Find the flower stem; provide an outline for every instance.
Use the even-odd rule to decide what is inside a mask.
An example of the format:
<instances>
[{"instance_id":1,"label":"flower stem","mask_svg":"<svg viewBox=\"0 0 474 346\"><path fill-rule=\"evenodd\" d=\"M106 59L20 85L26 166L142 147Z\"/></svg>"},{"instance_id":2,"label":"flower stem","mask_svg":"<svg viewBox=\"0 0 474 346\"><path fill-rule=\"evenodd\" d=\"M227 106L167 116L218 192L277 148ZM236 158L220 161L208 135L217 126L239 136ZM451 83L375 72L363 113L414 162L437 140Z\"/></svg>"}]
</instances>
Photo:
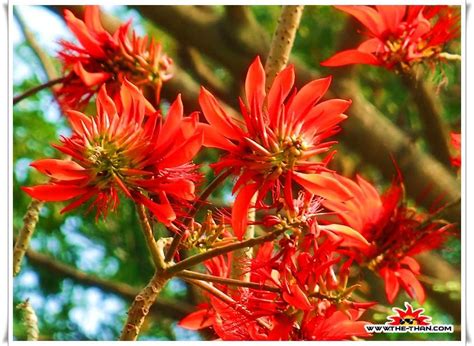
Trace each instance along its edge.
<instances>
[{"instance_id":1,"label":"flower stem","mask_svg":"<svg viewBox=\"0 0 474 346\"><path fill-rule=\"evenodd\" d=\"M283 7L279 18L277 27L274 33L268 57L265 64L266 80L266 87L267 93L270 88L277 73L281 71L286 65L289 59L290 54L303 11L304 7L303 5L288 5Z\"/></svg>"},{"instance_id":2,"label":"flower stem","mask_svg":"<svg viewBox=\"0 0 474 346\"><path fill-rule=\"evenodd\" d=\"M228 278L220 277L212 275L195 272L187 270L186 269L176 275L183 278L187 278L201 280L209 282L213 282L222 284L226 285L230 285L240 287L245 287L254 289L259 290L263 290L273 292L280 292L280 289L277 287L251 282L244 281Z\"/></svg>"},{"instance_id":3,"label":"flower stem","mask_svg":"<svg viewBox=\"0 0 474 346\"><path fill-rule=\"evenodd\" d=\"M207 199L218 186L232 173L230 169L223 172L214 179L206 188L201 194L198 199L194 202L191 208L191 212L188 216L190 221L188 222L192 222L192 218L195 216L202 206ZM165 258L165 262L171 261L174 257L177 251L181 241L184 234L183 232L179 233L175 233L173 240L169 248Z\"/></svg>"},{"instance_id":4,"label":"flower stem","mask_svg":"<svg viewBox=\"0 0 474 346\"><path fill-rule=\"evenodd\" d=\"M145 206L142 204L137 204L137 210L142 228L146 241L149 250L152 256L153 261L157 269L163 269L165 265L164 264L163 256L160 250L154 237L152 228L147 215Z\"/></svg>"},{"instance_id":5,"label":"flower stem","mask_svg":"<svg viewBox=\"0 0 474 346\"><path fill-rule=\"evenodd\" d=\"M187 258L165 269L165 273L171 276L200 263L204 261L239 249L256 246L257 245L273 240L280 235L286 230L284 229L279 229L265 235L254 238L249 239L242 241L219 247L214 248L206 252L197 254L193 256Z\"/></svg>"},{"instance_id":6,"label":"flower stem","mask_svg":"<svg viewBox=\"0 0 474 346\"><path fill-rule=\"evenodd\" d=\"M37 224L39 217L39 213L44 203L41 201L33 199L28 206L27 211L23 219L24 224L22 228L19 233L19 235L14 247L13 254L13 275L16 276L18 275L21 269L22 260L29 245L30 240L33 234Z\"/></svg>"},{"instance_id":7,"label":"flower stem","mask_svg":"<svg viewBox=\"0 0 474 346\"><path fill-rule=\"evenodd\" d=\"M63 83L66 79L66 77L63 77L55 79L49 81L45 83L32 88L28 90L22 94L18 95L13 98L13 105L15 105L24 99L34 95L38 92L42 90L53 86L57 84Z\"/></svg>"},{"instance_id":8,"label":"flower stem","mask_svg":"<svg viewBox=\"0 0 474 346\"><path fill-rule=\"evenodd\" d=\"M165 275L162 270L157 270L148 284L135 298L129 309L127 320L121 333L120 340L125 341L134 341L136 340L147 315L151 307L166 283L169 279L169 276Z\"/></svg>"}]
</instances>

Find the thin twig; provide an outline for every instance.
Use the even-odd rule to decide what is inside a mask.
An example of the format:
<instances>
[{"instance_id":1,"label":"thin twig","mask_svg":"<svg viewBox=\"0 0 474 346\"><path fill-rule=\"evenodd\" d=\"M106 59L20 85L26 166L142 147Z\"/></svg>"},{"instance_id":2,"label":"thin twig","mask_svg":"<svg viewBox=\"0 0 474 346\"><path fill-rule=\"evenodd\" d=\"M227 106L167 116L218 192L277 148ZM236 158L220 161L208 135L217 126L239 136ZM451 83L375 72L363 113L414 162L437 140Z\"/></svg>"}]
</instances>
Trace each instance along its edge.
<instances>
[{"instance_id":1,"label":"thin twig","mask_svg":"<svg viewBox=\"0 0 474 346\"><path fill-rule=\"evenodd\" d=\"M148 219L146 208L143 204L137 204L137 212L139 216L140 221L142 230L145 237L148 248L152 256L153 261L157 269L164 269L164 261L161 255L160 250L157 245L157 243L153 234L153 230Z\"/></svg>"},{"instance_id":2,"label":"thin twig","mask_svg":"<svg viewBox=\"0 0 474 346\"><path fill-rule=\"evenodd\" d=\"M29 97L34 95L38 92L42 90L53 86L62 83L66 80L66 77L62 77L60 78L54 79L49 81L45 83L32 88L21 94L14 97L13 100L13 105L15 105L21 101Z\"/></svg>"},{"instance_id":3,"label":"thin twig","mask_svg":"<svg viewBox=\"0 0 474 346\"><path fill-rule=\"evenodd\" d=\"M186 269L176 275L183 278L188 278L201 280L209 282L213 282L222 284L226 285L230 285L240 287L245 287L254 289L267 291L274 292L280 292L280 289L277 287L257 283L238 280L229 278L225 278L212 275L195 272L187 270Z\"/></svg>"},{"instance_id":4,"label":"thin twig","mask_svg":"<svg viewBox=\"0 0 474 346\"><path fill-rule=\"evenodd\" d=\"M259 237L249 239L242 241L219 247L213 248L212 250L189 257L165 269L165 272L170 275L175 275L183 270L187 269L202 262L215 257L240 249L249 247L253 247L260 244L273 240L283 233L286 229L280 229Z\"/></svg>"}]
</instances>

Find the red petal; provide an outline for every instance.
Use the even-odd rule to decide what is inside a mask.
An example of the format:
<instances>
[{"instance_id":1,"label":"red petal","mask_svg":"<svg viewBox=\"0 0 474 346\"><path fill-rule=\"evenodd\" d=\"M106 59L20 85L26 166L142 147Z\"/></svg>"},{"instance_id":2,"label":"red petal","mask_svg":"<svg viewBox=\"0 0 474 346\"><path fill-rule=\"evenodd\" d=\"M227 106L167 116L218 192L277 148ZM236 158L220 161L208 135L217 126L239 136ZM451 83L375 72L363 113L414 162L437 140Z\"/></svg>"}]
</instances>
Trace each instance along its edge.
<instances>
[{"instance_id":1,"label":"red petal","mask_svg":"<svg viewBox=\"0 0 474 346\"><path fill-rule=\"evenodd\" d=\"M381 15L374 9L368 6L335 6L336 8L349 14L356 18L360 22L372 32L375 36L379 36L386 30L386 26L383 20Z\"/></svg>"},{"instance_id":2,"label":"red petal","mask_svg":"<svg viewBox=\"0 0 474 346\"><path fill-rule=\"evenodd\" d=\"M64 11L64 15L67 25L77 38L86 51L91 55L96 58L104 58L106 55L103 50L101 46L101 42L94 38L89 31L84 22L75 17L73 13L67 9Z\"/></svg>"},{"instance_id":3,"label":"red petal","mask_svg":"<svg viewBox=\"0 0 474 346\"><path fill-rule=\"evenodd\" d=\"M74 66L74 71L80 78L84 84L88 87L89 87L102 84L108 80L112 75L108 73L104 72L100 72L94 73L86 71L82 65L81 62L77 62Z\"/></svg>"},{"instance_id":4,"label":"red petal","mask_svg":"<svg viewBox=\"0 0 474 346\"><path fill-rule=\"evenodd\" d=\"M195 187L194 183L189 180L183 179L178 181L170 183L164 184L159 184L159 188L167 193L174 195L179 198L187 200L193 200L195 197L194 190L195 192Z\"/></svg>"},{"instance_id":5,"label":"red petal","mask_svg":"<svg viewBox=\"0 0 474 346\"><path fill-rule=\"evenodd\" d=\"M105 31L101 23L100 18L100 13L99 6L90 5L86 5L88 6L85 6L84 17L84 21L88 29L92 30L98 33L101 33Z\"/></svg>"},{"instance_id":6,"label":"red petal","mask_svg":"<svg viewBox=\"0 0 474 346\"><path fill-rule=\"evenodd\" d=\"M296 282L289 287L290 289L291 294L284 291L282 296L285 301L291 305L299 309L304 310L311 310L312 306L308 298L304 292L302 290Z\"/></svg>"},{"instance_id":7,"label":"red petal","mask_svg":"<svg viewBox=\"0 0 474 346\"><path fill-rule=\"evenodd\" d=\"M247 105L251 108L254 104L260 109L262 108L265 96L265 72L260 60L259 56L257 56L250 66L248 70L246 79L245 84L245 89L247 101Z\"/></svg>"},{"instance_id":8,"label":"red petal","mask_svg":"<svg viewBox=\"0 0 474 346\"><path fill-rule=\"evenodd\" d=\"M199 97L199 103L206 119L216 132L220 133L227 138L237 140L241 138L239 129L233 122L231 117L229 117L212 94L203 87L201 87L201 91Z\"/></svg>"},{"instance_id":9,"label":"red petal","mask_svg":"<svg viewBox=\"0 0 474 346\"><path fill-rule=\"evenodd\" d=\"M289 107L288 112L289 116L293 116L295 120L300 118L299 117L309 111L310 108L313 107L326 92L331 84L332 77L330 75L329 77L318 79L310 82L301 88L293 99Z\"/></svg>"},{"instance_id":10,"label":"red petal","mask_svg":"<svg viewBox=\"0 0 474 346\"><path fill-rule=\"evenodd\" d=\"M49 184L47 185L40 185L32 187L21 187L21 189L27 193L32 197L39 200L44 201L63 201L71 199L89 191L85 188L75 186L71 186L55 184Z\"/></svg>"},{"instance_id":11,"label":"red petal","mask_svg":"<svg viewBox=\"0 0 474 346\"><path fill-rule=\"evenodd\" d=\"M54 159L45 159L41 160L37 160L29 165L35 168L42 173L47 175L55 179L68 181L82 179L86 178L89 176L86 170L81 166L75 162L71 161L60 160Z\"/></svg>"},{"instance_id":12,"label":"red petal","mask_svg":"<svg viewBox=\"0 0 474 346\"><path fill-rule=\"evenodd\" d=\"M160 167L176 167L181 165L187 163L193 159L202 147L203 139L203 133L201 132L187 140L180 146L166 155L164 159L159 163Z\"/></svg>"},{"instance_id":13,"label":"red petal","mask_svg":"<svg viewBox=\"0 0 474 346\"><path fill-rule=\"evenodd\" d=\"M181 98L181 94L178 94L177 98L171 105L168 112L166 119L160 132L160 137L157 146L166 146L170 141L176 137L176 133L180 127L181 123L183 119L183 106Z\"/></svg>"},{"instance_id":14,"label":"red petal","mask_svg":"<svg viewBox=\"0 0 474 346\"><path fill-rule=\"evenodd\" d=\"M354 64L362 64L379 65L380 63L378 59L374 55L354 49L350 49L352 50L347 50L339 52L334 55L328 59L320 63L323 66L330 67L334 67L347 65Z\"/></svg>"},{"instance_id":15,"label":"red petal","mask_svg":"<svg viewBox=\"0 0 474 346\"><path fill-rule=\"evenodd\" d=\"M410 297L417 300L422 306L425 300L425 292L423 287L414 274L411 270L403 269L399 269L397 272L399 278L404 288Z\"/></svg>"},{"instance_id":16,"label":"red petal","mask_svg":"<svg viewBox=\"0 0 474 346\"><path fill-rule=\"evenodd\" d=\"M219 148L231 152L236 150L239 148L235 145L208 124L199 123L198 128L202 129L204 137L203 141L203 145L207 147Z\"/></svg>"},{"instance_id":17,"label":"red petal","mask_svg":"<svg viewBox=\"0 0 474 346\"><path fill-rule=\"evenodd\" d=\"M269 113L271 117L276 116L278 112L280 106L284 101L288 95L294 83L295 74L293 65L291 65L286 68L277 74L274 81L268 94L268 103Z\"/></svg>"},{"instance_id":18,"label":"red petal","mask_svg":"<svg viewBox=\"0 0 474 346\"><path fill-rule=\"evenodd\" d=\"M117 114L117 110L115 106L115 104L112 99L107 93L106 88L104 83L100 89L97 98L97 103L96 101L97 109L97 114L107 114L110 123L112 121L113 117Z\"/></svg>"},{"instance_id":19,"label":"red petal","mask_svg":"<svg viewBox=\"0 0 474 346\"><path fill-rule=\"evenodd\" d=\"M328 230L333 232L344 239L340 246L356 247L362 250L366 250L370 245L368 241L357 231L350 227L344 225L334 224L327 225L320 225L319 227L323 230Z\"/></svg>"},{"instance_id":20,"label":"red petal","mask_svg":"<svg viewBox=\"0 0 474 346\"><path fill-rule=\"evenodd\" d=\"M320 174L307 174L296 172L294 172L293 179L307 190L312 193L316 195L320 196L329 200L340 201L346 201L352 198L351 192L345 187L336 179L332 177L326 175Z\"/></svg>"},{"instance_id":21,"label":"red petal","mask_svg":"<svg viewBox=\"0 0 474 346\"><path fill-rule=\"evenodd\" d=\"M403 264L407 265L412 272L416 274L420 274L420 266L418 262L412 257L408 256L406 256L399 262L402 264Z\"/></svg>"},{"instance_id":22,"label":"red petal","mask_svg":"<svg viewBox=\"0 0 474 346\"><path fill-rule=\"evenodd\" d=\"M398 279L395 274L395 272L390 269L386 267L385 267L380 270L380 274L382 277L385 283L385 290L387 298L389 302L389 303L393 303L398 293L399 289L399 283Z\"/></svg>"},{"instance_id":23,"label":"red petal","mask_svg":"<svg viewBox=\"0 0 474 346\"><path fill-rule=\"evenodd\" d=\"M343 120L348 117L343 114L348 108L351 104L353 102L349 100L335 99L331 99L318 104L309 112L305 118L305 126L307 130L314 130L320 133L336 125Z\"/></svg>"},{"instance_id":24,"label":"red petal","mask_svg":"<svg viewBox=\"0 0 474 346\"><path fill-rule=\"evenodd\" d=\"M193 330L197 330L212 326L214 318L214 314L208 309L202 309L194 312L188 315L178 322L178 326L186 329Z\"/></svg>"},{"instance_id":25,"label":"red petal","mask_svg":"<svg viewBox=\"0 0 474 346\"><path fill-rule=\"evenodd\" d=\"M360 44L357 49L358 51L368 53L374 53L378 52L382 47L383 49L384 42L377 38L373 38L365 41Z\"/></svg>"},{"instance_id":26,"label":"red petal","mask_svg":"<svg viewBox=\"0 0 474 346\"><path fill-rule=\"evenodd\" d=\"M90 127L92 123L91 118L90 118L83 114L77 111L71 110L65 110L65 115L73 130L75 132L81 135L85 134L84 133L84 127L88 128Z\"/></svg>"},{"instance_id":27,"label":"red petal","mask_svg":"<svg viewBox=\"0 0 474 346\"><path fill-rule=\"evenodd\" d=\"M248 220L248 213L251 201L257 190L257 184L253 183L245 186L239 191L234 203L232 210L232 225L234 233L239 240L242 240L244 234L247 228Z\"/></svg>"},{"instance_id":28,"label":"red petal","mask_svg":"<svg viewBox=\"0 0 474 346\"><path fill-rule=\"evenodd\" d=\"M400 5L396 6L378 5L376 7L386 25L387 29L394 33L396 32L399 25L405 15L406 10L406 6Z\"/></svg>"},{"instance_id":29,"label":"red petal","mask_svg":"<svg viewBox=\"0 0 474 346\"><path fill-rule=\"evenodd\" d=\"M171 222L176 219L176 215L173 210L171 206L167 201L161 204L156 203L147 198L142 195L138 195L139 202L143 203L153 214L156 217L158 221L162 222L165 226L169 226Z\"/></svg>"}]
</instances>

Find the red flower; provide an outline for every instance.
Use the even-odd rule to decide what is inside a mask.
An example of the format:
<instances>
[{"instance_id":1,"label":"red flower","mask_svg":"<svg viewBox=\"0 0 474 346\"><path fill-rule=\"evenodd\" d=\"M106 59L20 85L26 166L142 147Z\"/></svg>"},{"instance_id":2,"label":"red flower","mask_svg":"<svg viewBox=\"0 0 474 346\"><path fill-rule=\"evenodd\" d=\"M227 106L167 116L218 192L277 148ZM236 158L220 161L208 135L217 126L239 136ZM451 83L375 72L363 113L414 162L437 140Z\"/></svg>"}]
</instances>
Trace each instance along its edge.
<instances>
[{"instance_id":1,"label":"red flower","mask_svg":"<svg viewBox=\"0 0 474 346\"><path fill-rule=\"evenodd\" d=\"M225 112L214 97L206 89L202 88L199 100L203 113L209 124L201 124L205 134L204 145L225 150L227 154L214 166L217 171L232 167L234 173L239 176L234 188L234 192L238 191L232 213L232 224L235 234L241 239L247 224L247 213L253 196L258 191L257 204L261 204L263 198L271 190L275 201L279 198L280 190L285 186L285 198L289 198L289 192L294 181L312 193L329 199L344 200L351 197L346 190L335 180L325 167L331 156L322 161L314 160L315 155L326 153L335 142L325 140L339 131L338 124L347 117L343 113L349 106L351 101L333 99L318 103L327 90L331 82L331 77L311 81L298 92L292 91L295 77L293 66L289 66L278 74L267 95L265 91L265 72L258 56L249 68L245 84L247 106L240 99L242 118L235 118Z\"/></svg>"},{"instance_id":2,"label":"red flower","mask_svg":"<svg viewBox=\"0 0 474 346\"><path fill-rule=\"evenodd\" d=\"M451 144L453 148L457 151L457 155L452 157L451 160L451 164L455 167L461 167L461 133L452 133L450 134L451 140Z\"/></svg>"},{"instance_id":3,"label":"red flower","mask_svg":"<svg viewBox=\"0 0 474 346\"><path fill-rule=\"evenodd\" d=\"M183 119L183 108L180 95L171 106L165 122L158 112L145 117L145 100L139 90L126 80L120 91L120 111L115 103L106 93L105 87L101 88L97 100L97 116L89 117L76 111L66 111L67 117L73 132L70 137L61 139L62 145L53 145L57 149L67 155L71 156L72 160L47 159L35 161L31 165L51 178L49 184L22 188L34 198L46 201L62 201L74 199L62 212L66 212L79 206L90 200L92 207L97 207L97 215L101 214L105 217L109 209L114 210L119 201L118 192L120 191L127 197L148 207L158 220L167 225L176 218L171 202L181 203L195 198L194 191L197 178L196 167L190 161L200 149L202 142L202 131L197 128L197 113Z\"/></svg>"},{"instance_id":4,"label":"red flower","mask_svg":"<svg viewBox=\"0 0 474 346\"><path fill-rule=\"evenodd\" d=\"M126 78L142 90L147 100L157 105L159 101L162 82L169 80L172 76L171 70L172 60L163 53L161 45L146 37L139 37L133 32L129 32L130 22L121 25L113 35L109 34L102 26L100 19L98 6L85 6L84 22L77 18L69 10L65 10L65 21L81 45L66 41L61 42L63 49L58 55L63 62L64 69L67 74L67 79L57 94L60 101L64 106L74 109L86 105L90 99L105 82L108 91L114 99L119 92L121 85ZM150 105L146 106L151 109Z\"/></svg>"},{"instance_id":5,"label":"red flower","mask_svg":"<svg viewBox=\"0 0 474 346\"><path fill-rule=\"evenodd\" d=\"M437 248L443 243L452 224L447 224L440 220L432 220L431 214L424 214L406 206L402 199L404 189L401 178L396 179L389 190L381 197L375 188L361 177L357 175L357 183L345 177L338 176L338 180L352 192L354 198L345 202L323 201L324 206L337 213L339 217L345 224L358 231L372 244L367 251L361 252L359 247L355 253L357 261L366 263L384 279L387 298L391 304L397 295L401 285L412 299L416 299L422 304L425 299L425 292L417 277L420 273L420 267L417 261L411 256Z\"/></svg>"},{"instance_id":6,"label":"red flower","mask_svg":"<svg viewBox=\"0 0 474 346\"><path fill-rule=\"evenodd\" d=\"M363 64L380 65L390 69L399 66L403 68L422 61L440 59L439 55L446 43L457 36L459 32L459 15L454 13L453 9L446 6L393 6L379 5L374 7L368 6L335 6L340 10L353 16L367 28L370 39L365 41L356 49L345 50L336 54L320 64L324 66L340 66L352 64Z\"/></svg>"},{"instance_id":7,"label":"red flower","mask_svg":"<svg viewBox=\"0 0 474 346\"><path fill-rule=\"evenodd\" d=\"M313 234L307 234L302 241L298 241L295 235L281 240L277 249L272 242L261 245L252 261L250 272L250 282L260 284L262 289L247 288L229 289L220 283L214 286L229 297L224 301L211 294L209 303L186 317L178 324L183 327L194 330L212 326L217 335L224 340L346 340L354 336L363 337L370 336L364 329L365 321L358 321L361 314L374 303L355 303L348 300L353 288L346 288L348 263L344 263L339 269L339 278L335 273L334 266L340 259L334 257L339 242L329 238L318 244ZM231 256L216 258L205 263L210 274L228 278ZM297 249L298 244L303 244L301 249ZM301 310L304 313L294 313ZM273 288L269 290L263 286Z\"/></svg>"}]
</instances>

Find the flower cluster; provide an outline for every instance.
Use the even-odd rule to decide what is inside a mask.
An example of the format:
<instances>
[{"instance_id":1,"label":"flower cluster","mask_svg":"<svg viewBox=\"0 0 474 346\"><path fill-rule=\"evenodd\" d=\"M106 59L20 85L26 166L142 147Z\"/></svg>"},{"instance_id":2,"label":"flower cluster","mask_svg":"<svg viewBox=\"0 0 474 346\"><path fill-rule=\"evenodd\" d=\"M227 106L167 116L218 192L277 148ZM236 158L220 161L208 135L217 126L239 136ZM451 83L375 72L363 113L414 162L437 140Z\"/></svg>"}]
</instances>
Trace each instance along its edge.
<instances>
[{"instance_id":1,"label":"flower cluster","mask_svg":"<svg viewBox=\"0 0 474 346\"><path fill-rule=\"evenodd\" d=\"M110 95L114 98L119 94L121 84L127 79L140 89L146 97L147 108L152 108L159 103L162 83L172 78L172 71L173 61L163 53L161 44L147 38L137 36L135 32L129 30L131 22L129 22L120 26L113 35L102 27L98 6L85 6L84 21L77 18L69 10L65 10L65 19L68 26L78 40L80 45L67 41L61 41L62 49L58 55L62 61L67 80L57 93L59 102L66 108L76 109L87 104L93 95L105 84Z\"/></svg>"},{"instance_id":2,"label":"flower cluster","mask_svg":"<svg viewBox=\"0 0 474 346\"><path fill-rule=\"evenodd\" d=\"M195 185L199 178L195 165L190 162L201 147L203 139L202 131L197 127L197 112L188 117L183 117L183 107L180 97L172 104L165 121L159 111L146 116L146 101L138 89L126 80L119 93L120 108L102 86L97 98L97 115L89 117L79 112L70 110L65 113L73 132L70 137L63 137L60 145L53 145L57 150L71 157L71 160L45 159L34 162L30 165L51 178L49 184L23 188L28 194L37 199L47 201L59 201L74 200L62 212L74 209L90 200L97 213L106 216L109 209L114 210L119 202L118 191L122 192L125 196L149 208L157 219L167 225L175 219L176 215L171 202L179 204L194 199Z\"/></svg>"},{"instance_id":3,"label":"flower cluster","mask_svg":"<svg viewBox=\"0 0 474 346\"><path fill-rule=\"evenodd\" d=\"M412 299L417 299L421 305L425 299L425 293L423 287L417 278L420 273L420 266L413 256L439 247L444 241L453 225L435 219L432 215L418 212L415 208L409 208L403 200L403 184L400 177L394 180L391 186L384 195L380 196L374 187L358 175L356 182L342 176L338 176L339 181L347 187L353 194L353 199L342 203L327 200L323 201L323 205L330 210L336 212L341 221L346 225L356 229L371 245L367 248L354 251L354 259L361 264L365 263L369 268L377 272L384 280L387 299L391 304L395 300L401 285Z\"/></svg>"},{"instance_id":4,"label":"flower cluster","mask_svg":"<svg viewBox=\"0 0 474 346\"><path fill-rule=\"evenodd\" d=\"M427 61L433 62L442 59L443 47L451 40L459 34L459 16L452 7L444 6L431 6L379 5L374 7L370 6L335 6L340 10L349 14L362 23L367 30L366 34L371 38L362 43L355 49L346 50L338 53L320 64L324 66L340 66L352 64L366 64L383 66L389 69L396 68L406 69L417 63Z\"/></svg>"},{"instance_id":5,"label":"flower cluster","mask_svg":"<svg viewBox=\"0 0 474 346\"><path fill-rule=\"evenodd\" d=\"M256 204L260 205L267 194L271 192L273 201L278 201L282 190L285 199L291 201L291 190L294 181L312 194L340 201L346 200L351 197L347 190L332 177L332 173L325 167L332 157L331 154L322 160L314 159L327 152L335 142L326 139L339 131L338 124L347 117L343 113L352 104L349 100L333 99L318 103L330 86L331 77L311 81L297 92L293 87L295 76L293 66L289 66L277 75L267 95L265 91L265 72L258 56L249 68L245 83L246 105L240 100L242 118L236 118L226 113L211 93L202 87L199 102L204 115L209 124L202 124L205 146L219 148L226 152L225 156L212 166L218 171L230 166L238 178L233 190L237 195L232 213L232 226L237 237L241 239L247 224L247 215L253 196L257 193Z\"/></svg>"},{"instance_id":6,"label":"flower cluster","mask_svg":"<svg viewBox=\"0 0 474 346\"><path fill-rule=\"evenodd\" d=\"M181 327L195 330L211 326L219 337L225 340L345 340L355 337L366 337L371 336L363 329L367 322L359 319L364 311L374 303L354 302L349 298L358 285L348 286L351 260L342 263L339 251L350 246L365 248L369 245L355 230L338 225L318 226L317 221L319 206L319 200L307 193L303 193L294 202L297 213L291 216L280 217L278 221L273 216L266 223L278 228L285 228L288 233L277 243L269 242L261 246L250 264L250 283L259 288L232 288L218 284L214 286L229 298L225 302L210 294L208 304L201 305L199 310L189 315L180 322ZM216 277L229 278L232 256L221 256L205 263L208 272Z\"/></svg>"}]
</instances>

